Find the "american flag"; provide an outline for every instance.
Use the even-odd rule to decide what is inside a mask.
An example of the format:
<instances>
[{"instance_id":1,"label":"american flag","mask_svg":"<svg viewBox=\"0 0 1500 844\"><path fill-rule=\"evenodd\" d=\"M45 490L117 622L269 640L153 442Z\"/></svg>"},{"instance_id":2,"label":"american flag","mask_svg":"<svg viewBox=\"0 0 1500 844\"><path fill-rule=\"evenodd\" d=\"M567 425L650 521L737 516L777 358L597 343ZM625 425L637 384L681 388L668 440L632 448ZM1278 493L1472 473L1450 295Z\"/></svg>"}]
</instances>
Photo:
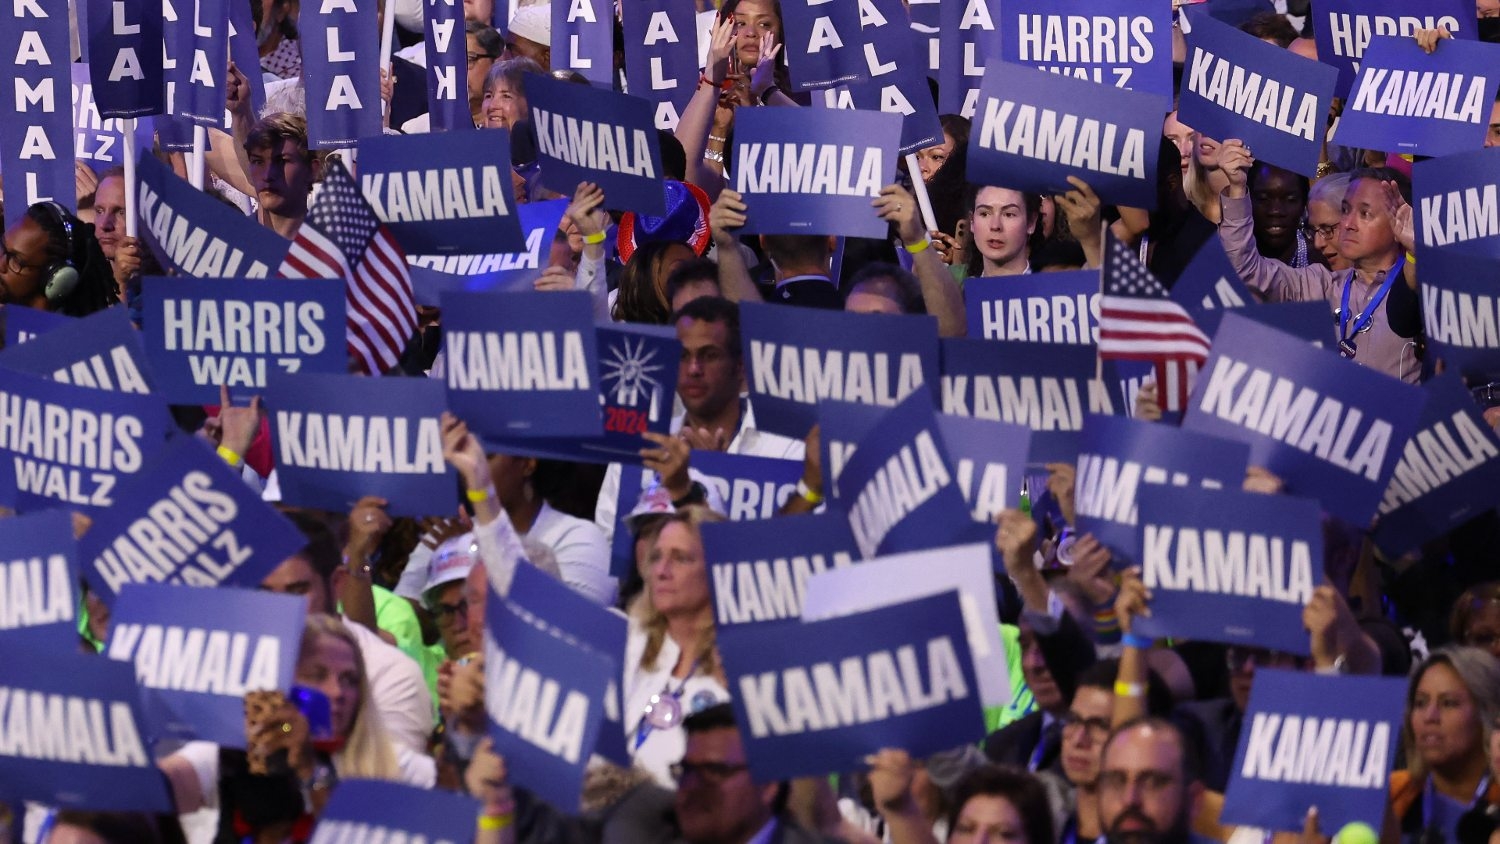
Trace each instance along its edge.
<instances>
[{"instance_id":1,"label":"american flag","mask_svg":"<svg viewBox=\"0 0 1500 844\"><path fill-rule=\"evenodd\" d=\"M405 254L362 196L353 178L339 161L331 161L325 168L325 176L314 194L309 211L278 273L285 278L346 278L346 330L348 350L364 374L382 374L395 366L418 325L416 307Z\"/></svg>"},{"instance_id":2,"label":"american flag","mask_svg":"<svg viewBox=\"0 0 1500 844\"><path fill-rule=\"evenodd\" d=\"M1165 411L1180 411L1186 408L1193 378L1209 356L1210 341L1181 306L1167 298L1167 290L1129 250L1111 234L1107 234L1106 254L1102 271L1102 289L1098 347L1100 358L1108 360L1144 360L1154 363L1159 398Z\"/></svg>"}]
</instances>

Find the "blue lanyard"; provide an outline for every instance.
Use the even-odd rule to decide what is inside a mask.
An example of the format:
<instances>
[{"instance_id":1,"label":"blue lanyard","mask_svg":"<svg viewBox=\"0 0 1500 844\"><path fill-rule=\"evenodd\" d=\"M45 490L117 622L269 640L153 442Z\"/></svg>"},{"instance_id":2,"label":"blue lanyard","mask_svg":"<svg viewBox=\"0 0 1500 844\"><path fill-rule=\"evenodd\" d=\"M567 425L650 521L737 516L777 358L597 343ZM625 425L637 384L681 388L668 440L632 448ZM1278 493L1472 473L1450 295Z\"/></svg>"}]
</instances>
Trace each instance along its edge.
<instances>
[{"instance_id":1,"label":"blue lanyard","mask_svg":"<svg viewBox=\"0 0 1500 844\"><path fill-rule=\"evenodd\" d=\"M690 667L688 675L684 677L676 690L671 691L671 679L670 675L663 689L663 693L668 695L679 703L687 683L695 674L700 661L696 658ZM643 714L636 731L636 737L632 751L639 750L654 729L647 716Z\"/></svg>"},{"instance_id":2,"label":"blue lanyard","mask_svg":"<svg viewBox=\"0 0 1500 844\"><path fill-rule=\"evenodd\" d=\"M1432 824L1432 818L1437 798L1431 776L1429 774L1425 785L1422 812L1422 831L1430 828ZM1470 808L1478 806L1488 790L1491 780L1490 775L1486 774L1480 781L1474 795Z\"/></svg>"},{"instance_id":3,"label":"blue lanyard","mask_svg":"<svg viewBox=\"0 0 1500 844\"><path fill-rule=\"evenodd\" d=\"M1400 261L1387 272L1382 285L1363 311L1355 318L1352 332L1349 325L1351 319L1349 302L1351 289L1356 275L1352 270L1343 287L1341 305L1339 312L1341 343L1349 341L1353 336L1368 330L1374 315L1378 311L1399 273Z\"/></svg>"}]
</instances>

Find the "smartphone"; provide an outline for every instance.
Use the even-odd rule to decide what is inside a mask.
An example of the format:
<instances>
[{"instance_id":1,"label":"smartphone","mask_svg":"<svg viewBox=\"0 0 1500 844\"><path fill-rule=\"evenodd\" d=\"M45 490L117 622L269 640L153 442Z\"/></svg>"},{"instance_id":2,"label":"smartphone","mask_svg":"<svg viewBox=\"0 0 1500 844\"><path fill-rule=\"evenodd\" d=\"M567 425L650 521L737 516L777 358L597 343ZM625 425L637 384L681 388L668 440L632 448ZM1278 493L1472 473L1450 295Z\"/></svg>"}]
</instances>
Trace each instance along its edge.
<instances>
[{"instance_id":1,"label":"smartphone","mask_svg":"<svg viewBox=\"0 0 1500 844\"><path fill-rule=\"evenodd\" d=\"M322 743L330 742L335 739L331 716L331 703L328 697L319 690L295 684L290 690L287 697L302 714L309 724L309 737L315 747Z\"/></svg>"}]
</instances>

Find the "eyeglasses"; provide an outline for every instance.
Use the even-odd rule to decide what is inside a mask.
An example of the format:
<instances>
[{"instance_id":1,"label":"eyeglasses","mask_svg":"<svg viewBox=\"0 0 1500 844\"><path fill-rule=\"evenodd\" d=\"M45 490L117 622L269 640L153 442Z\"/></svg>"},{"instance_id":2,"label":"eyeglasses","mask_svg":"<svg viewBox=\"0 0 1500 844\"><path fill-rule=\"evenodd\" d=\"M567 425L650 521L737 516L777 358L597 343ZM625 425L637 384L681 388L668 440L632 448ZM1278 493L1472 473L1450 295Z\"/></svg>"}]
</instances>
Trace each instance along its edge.
<instances>
[{"instance_id":1,"label":"eyeglasses","mask_svg":"<svg viewBox=\"0 0 1500 844\"><path fill-rule=\"evenodd\" d=\"M1338 228L1337 224L1327 224L1329 225L1315 226L1309 225L1306 230L1309 235L1315 238L1321 238L1325 240L1332 240L1336 234Z\"/></svg>"},{"instance_id":2,"label":"eyeglasses","mask_svg":"<svg viewBox=\"0 0 1500 844\"><path fill-rule=\"evenodd\" d=\"M42 265L36 265L28 264L20 260L21 253L11 250L7 244L0 240L0 250L3 250L3 258L6 271L12 274L18 274L30 270L40 269Z\"/></svg>"},{"instance_id":3,"label":"eyeglasses","mask_svg":"<svg viewBox=\"0 0 1500 844\"><path fill-rule=\"evenodd\" d=\"M1099 718L1085 718L1073 712L1069 711L1062 715L1059 719L1063 732L1074 731L1083 728L1091 740L1100 740L1107 736L1110 730L1110 723L1107 719Z\"/></svg>"},{"instance_id":4,"label":"eyeglasses","mask_svg":"<svg viewBox=\"0 0 1500 844\"><path fill-rule=\"evenodd\" d=\"M686 781L689 777L700 776L707 782L716 785L722 783L740 772L748 770L748 766L744 764L732 764L716 762L689 762L685 761L671 765L669 769L672 777L680 783Z\"/></svg>"},{"instance_id":5,"label":"eyeglasses","mask_svg":"<svg viewBox=\"0 0 1500 844\"><path fill-rule=\"evenodd\" d=\"M436 620L439 624L446 624L457 617L461 616L466 618L469 605L467 599L462 599L456 604L436 603L433 607L433 613Z\"/></svg>"},{"instance_id":6,"label":"eyeglasses","mask_svg":"<svg viewBox=\"0 0 1500 844\"><path fill-rule=\"evenodd\" d=\"M492 59L493 57L482 53L478 54L472 53L466 53L467 65L471 68L481 61L487 59Z\"/></svg>"}]
</instances>

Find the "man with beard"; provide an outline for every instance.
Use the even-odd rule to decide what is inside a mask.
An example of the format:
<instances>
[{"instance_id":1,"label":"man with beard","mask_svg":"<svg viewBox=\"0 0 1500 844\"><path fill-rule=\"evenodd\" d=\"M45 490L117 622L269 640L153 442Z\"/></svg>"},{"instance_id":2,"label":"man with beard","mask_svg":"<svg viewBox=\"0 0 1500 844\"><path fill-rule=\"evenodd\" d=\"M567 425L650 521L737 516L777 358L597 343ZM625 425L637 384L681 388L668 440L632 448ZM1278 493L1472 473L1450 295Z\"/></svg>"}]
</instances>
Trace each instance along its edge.
<instances>
[{"instance_id":1,"label":"man with beard","mask_svg":"<svg viewBox=\"0 0 1500 844\"><path fill-rule=\"evenodd\" d=\"M1191 831L1191 820L1204 790L1194 775L1188 747L1179 731L1166 721L1154 717L1130 721L1116 729L1105 744L1098 780L1100 825L1109 844L1202 844L1207 841Z\"/></svg>"}]
</instances>

